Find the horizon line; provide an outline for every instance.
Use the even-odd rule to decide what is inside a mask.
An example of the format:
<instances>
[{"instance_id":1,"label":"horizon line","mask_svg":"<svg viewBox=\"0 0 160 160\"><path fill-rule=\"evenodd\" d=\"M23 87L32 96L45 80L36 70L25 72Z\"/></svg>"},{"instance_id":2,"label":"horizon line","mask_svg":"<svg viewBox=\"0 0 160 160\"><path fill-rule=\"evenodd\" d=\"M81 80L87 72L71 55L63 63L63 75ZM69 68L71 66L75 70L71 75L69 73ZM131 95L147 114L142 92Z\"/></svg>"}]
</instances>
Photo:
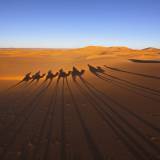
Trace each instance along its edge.
<instances>
[{"instance_id":1,"label":"horizon line","mask_svg":"<svg viewBox=\"0 0 160 160\"><path fill-rule=\"evenodd\" d=\"M139 48L134 48L126 46L116 46L118 45L114 46L115 45L111 46L99 45L87 45L89 46L77 47L63 47L65 48L61 47L62 48L58 47L57 48L55 47L0 47L0 49L49 49L62 50L69 49L67 50L72 49L77 49L91 47L103 47L107 48L116 47L114 48L118 47L116 48L120 47L124 48L122 47L126 48L136 50L151 49L149 48L154 49L160 49L160 48L155 47L151 47Z\"/></svg>"}]
</instances>

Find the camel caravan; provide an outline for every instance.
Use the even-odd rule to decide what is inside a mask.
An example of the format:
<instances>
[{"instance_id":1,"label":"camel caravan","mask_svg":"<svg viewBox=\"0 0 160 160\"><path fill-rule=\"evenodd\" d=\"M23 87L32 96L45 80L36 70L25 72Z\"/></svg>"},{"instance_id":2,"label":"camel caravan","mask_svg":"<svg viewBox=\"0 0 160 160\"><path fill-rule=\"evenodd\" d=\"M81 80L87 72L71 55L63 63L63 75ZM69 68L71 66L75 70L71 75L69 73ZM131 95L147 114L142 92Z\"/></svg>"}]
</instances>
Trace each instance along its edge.
<instances>
[{"instance_id":1,"label":"camel caravan","mask_svg":"<svg viewBox=\"0 0 160 160\"><path fill-rule=\"evenodd\" d=\"M60 69L59 72L53 73L52 70L49 70L46 75L44 72L42 75L40 71L39 71L32 75L32 73L30 72L25 75L21 82L28 82L28 81L32 82L37 81L37 82L41 79L45 77L45 81L49 81L48 80L52 81L53 78L58 77L58 81L61 78L65 78L71 75L74 80L77 78L75 77L80 77L84 74L85 70L83 70L79 71L75 66L74 68L73 66L72 71L65 72L63 69Z\"/></svg>"}]
</instances>

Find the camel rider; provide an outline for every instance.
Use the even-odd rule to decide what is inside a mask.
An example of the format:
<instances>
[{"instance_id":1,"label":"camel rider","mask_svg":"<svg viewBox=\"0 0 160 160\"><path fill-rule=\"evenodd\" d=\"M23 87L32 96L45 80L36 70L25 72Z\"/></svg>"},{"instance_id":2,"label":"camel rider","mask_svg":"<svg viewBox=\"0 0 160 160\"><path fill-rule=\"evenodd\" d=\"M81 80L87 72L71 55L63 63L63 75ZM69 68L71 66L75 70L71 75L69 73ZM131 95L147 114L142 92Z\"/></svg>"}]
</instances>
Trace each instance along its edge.
<instances>
[{"instance_id":1,"label":"camel rider","mask_svg":"<svg viewBox=\"0 0 160 160\"><path fill-rule=\"evenodd\" d=\"M33 75L32 78L33 79L38 79L41 75L40 76L40 71L39 71Z\"/></svg>"},{"instance_id":2,"label":"camel rider","mask_svg":"<svg viewBox=\"0 0 160 160\"><path fill-rule=\"evenodd\" d=\"M26 74L22 81L29 81L31 78L31 72L30 72Z\"/></svg>"}]
</instances>

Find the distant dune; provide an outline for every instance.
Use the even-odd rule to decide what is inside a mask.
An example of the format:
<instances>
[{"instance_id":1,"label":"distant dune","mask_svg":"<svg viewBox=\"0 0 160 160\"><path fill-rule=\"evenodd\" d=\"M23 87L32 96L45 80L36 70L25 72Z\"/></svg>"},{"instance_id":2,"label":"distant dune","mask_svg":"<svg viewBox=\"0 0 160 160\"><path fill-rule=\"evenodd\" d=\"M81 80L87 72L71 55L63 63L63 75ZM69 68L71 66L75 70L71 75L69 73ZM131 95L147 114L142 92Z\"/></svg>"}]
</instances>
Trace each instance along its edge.
<instances>
[{"instance_id":1,"label":"distant dune","mask_svg":"<svg viewBox=\"0 0 160 160\"><path fill-rule=\"evenodd\" d=\"M66 53L75 54L82 54L95 56L100 55L117 54L124 55L133 54L131 55L138 54L148 54L152 53L154 54L158 54L160 53L160 49L154 48L147 48L140 50L128 48L129 47L119 46L108 47L100 46L86 46L88 47L69 49L59 49L44 48L40 49L36 48L0 48L0 57L24 57L49 55L62 54Z\"/></svg>"},{"instance_id":2,"label":"distant dune","mask_svg":"<svg viewBox=\"0 0 160 160\"><path fill-rule=\"evenodd\" d=\"M160 51L160 49L151 47L146 48L142 49L142 50L147 51Z\"/></svg>"},{"instance_id":3,"label":"distant dune","mask_svg":"<svg viewBox=\"0 0 160 160\"><path fill-rule=\"evenodd\" d=\"M123 46L115 46L111 47L103 46L86 46L88 47L78 48L66 49L62 49L56 48L58 49L45 48L39 49L41 48L1 48L0 51L0 79L4 79L4 77L11 77L8 79L13 79L13 77L17 77L22 76L27 72L29 71L33 71L34 72L38 70L41 70L45 72L49 69L53 69L51 68L57 69L63 67L67 69L69 69L74 65L85 66L90 63L99 64L105 64L110 62L108 61L112 61L112 63L128 62L128 59L132 59L139 60L143 63L147 60L147 63L152 62L152 63L156 60L157 60L155 63L160 60L160 49L152 48L147 48L140 50L133 49Z\"/></svg>"}]
</instances>

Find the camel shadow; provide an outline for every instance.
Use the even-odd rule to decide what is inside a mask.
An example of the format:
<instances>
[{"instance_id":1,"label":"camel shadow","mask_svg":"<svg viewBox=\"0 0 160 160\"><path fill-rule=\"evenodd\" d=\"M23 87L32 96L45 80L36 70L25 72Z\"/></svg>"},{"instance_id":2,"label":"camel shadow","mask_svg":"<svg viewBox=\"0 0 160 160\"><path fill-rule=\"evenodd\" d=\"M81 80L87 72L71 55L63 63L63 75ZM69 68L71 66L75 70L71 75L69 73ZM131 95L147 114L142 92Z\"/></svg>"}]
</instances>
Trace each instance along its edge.
<instances>
[{"instance_id":1,"label":"camel shadow","mask_svg":"<svg viewBox=\"0 0 160 160\"><path fill-rule=\"evenodd\" d=\"M76 78L79 77L80 78L84 75L85 71L83 68L80 72L76 67L73 66L71 73L72 74L72 78L75 82L76 80Z\"/></svg>"}]
</instances>

